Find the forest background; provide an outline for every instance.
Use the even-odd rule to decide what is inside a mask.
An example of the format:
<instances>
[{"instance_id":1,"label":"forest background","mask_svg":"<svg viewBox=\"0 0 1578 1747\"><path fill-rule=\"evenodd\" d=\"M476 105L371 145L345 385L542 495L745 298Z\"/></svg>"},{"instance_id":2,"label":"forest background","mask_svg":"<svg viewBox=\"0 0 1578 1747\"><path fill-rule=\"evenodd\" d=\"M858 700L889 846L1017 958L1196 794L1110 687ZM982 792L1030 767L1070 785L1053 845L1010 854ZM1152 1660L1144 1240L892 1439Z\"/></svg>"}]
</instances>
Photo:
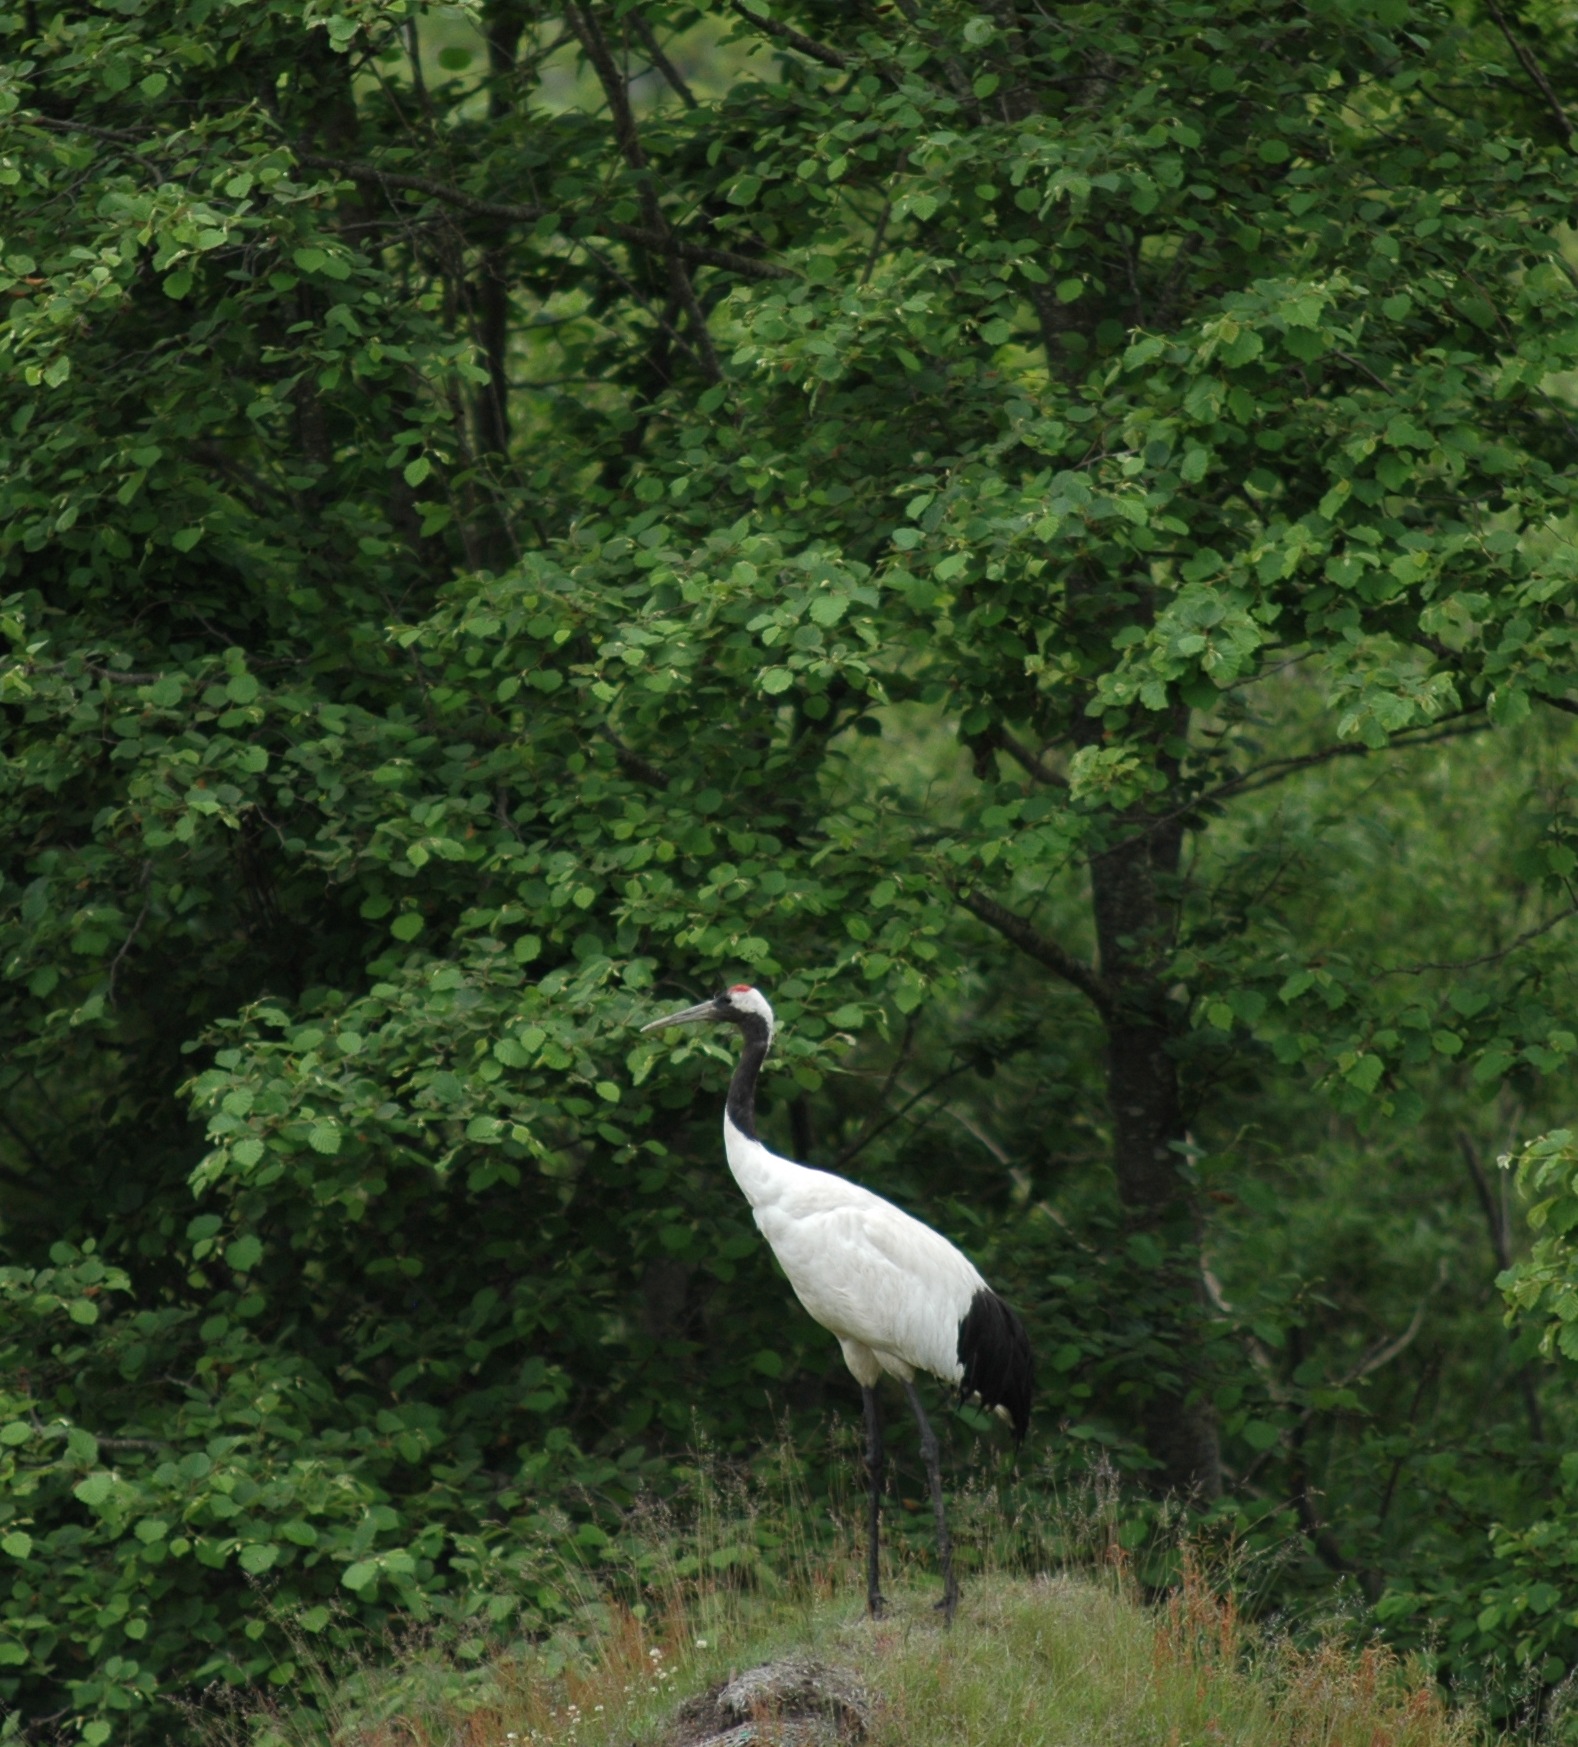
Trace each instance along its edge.
<instances>
[{"instance_id":1,"label":"forest background","mask_svg":"<svg viewBox=\"0 0 1578 1747\"><path fill-rule=\"evenodd\" d=\"M824 1427L855 1405L834 1344L794 1307L721 1164L722 1046L637 1036L647 1017L743 978L768 991L783 1028L763 1107L772 1145L856 1176L959 1238L1027 1316L1041 1365L1039 1418L1013 1484L1034 1501L1103 1458L1123 1476L1126 1534L1168 1493L1275 1564L1273 1606L1331 1608L1432 1656L1446 1683L1528 1718L1578 1665L1578 1286L1574 1149L1578 399L1578 19L1555 0L1154 0L1142 6L943 0L418 5L415 0L111 0L0 8L0 637L0 1703L96 1744L172 1738L183 1700L215 1681L293 1691L303 1633L329 1664L391 1618L507 1634L543 1628L639 1496L666 1492L696 1441L744 1463L787 1429L820 1487Z\"/></svg>"}]
</instances>

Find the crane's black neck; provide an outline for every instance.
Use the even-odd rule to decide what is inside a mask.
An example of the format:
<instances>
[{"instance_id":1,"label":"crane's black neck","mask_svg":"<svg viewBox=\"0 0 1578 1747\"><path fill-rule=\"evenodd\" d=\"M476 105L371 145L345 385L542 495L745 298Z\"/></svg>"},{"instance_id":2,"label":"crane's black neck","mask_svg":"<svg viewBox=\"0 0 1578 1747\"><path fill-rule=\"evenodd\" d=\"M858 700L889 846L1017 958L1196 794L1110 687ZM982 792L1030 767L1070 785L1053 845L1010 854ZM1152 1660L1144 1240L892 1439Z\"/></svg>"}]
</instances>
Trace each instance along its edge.
<instances>
[{"instance_id":1,"label":"crane's black neck","mask_svg":"<svg viewBox=\"0 0 1578 1747\"><path fill-rule=\"evenodd\" d=\"M746 1138L755 1139L755 1095L761 1067L768 1052L770 1037L766 1021L758 1014L740 1014L735 1021L741 1030L744 1048L730 1083L725 1112L733 1125Z\"/></svg>"}]
</instances>

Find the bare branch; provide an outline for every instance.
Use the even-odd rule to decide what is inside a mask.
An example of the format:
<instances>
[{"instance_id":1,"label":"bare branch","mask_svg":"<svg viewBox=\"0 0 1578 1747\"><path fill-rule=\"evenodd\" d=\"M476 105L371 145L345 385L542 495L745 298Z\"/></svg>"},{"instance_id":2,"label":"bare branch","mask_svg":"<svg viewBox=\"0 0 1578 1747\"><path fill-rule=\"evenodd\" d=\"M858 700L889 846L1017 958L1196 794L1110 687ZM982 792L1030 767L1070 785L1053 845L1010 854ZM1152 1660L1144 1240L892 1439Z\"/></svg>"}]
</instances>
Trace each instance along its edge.
<instances>
[{"instance_id":1,"label":"bare branch","mask_svg":"<svg viewBox=\"0 0 1578 1747\"><path fill-rule=\"evenodd\" d=\"M144 861L140 888L144 894L142 905L127 934L110 965L106 993L106 1004L111 1007L116 1005L115 984L122 964L140 932L148 913L151 902L151 883L153 863L150 858Z\"/></svg>"},{"instance_id":2,"label":"bare branch","mask_svg":"<svg viewBox=\"0 0 1578 1747\"><path fill-rule=\"evenodd\" d=\"M113 142L140 145L145 143L148 137L131 131L101 127L81 122L35 114L16 118L21 122L59 132L78 133Z\"/></svg>"},{"instance_id":3,"label":"bare branch","mask_svg":"<svg viewBox=\"0 0 1578 1747\"><path fill-rule=\"evenodd\" d=\"M641 204L648 232L663 240L654 247L666 255L671 289L686 310L703 372L713 384L722 381L722 371L701 306L678 254L671 245L672 234L655 189L630 102L627 85L615 63L592 6L584 0L581 5L566 5L566 18L577 35L603 89L622 154L638 182Z\"/></svg>"},{"instance_id":4,"label":"bare branch","mask_svg":"<svg viewBox=\"0 0 1578 1747\"><path fill-rule=\"evenodd\" d=\"M868 1128L835 1161L834 1169L843 1170L856 1155L881 1133L900 1120L917 1104L968 1068L970 1062L958 1062L912 1095L887 1116Z\"/></svg>"},{"instance_id":5,"label":"bare branch","mask_svg":"<svg viewBox=\"0 0 1578 1747\"><path fill-rule=\"evenodd\" d=\"M1187 811L1212 801L1259 790L1300 771L1343 757L1365 757L1384 751L1398 751L1485 731L1488 722L1459 722L1460 717L1480 714L1479 708L1457 712L1442 721L1456 725L1435 727L1417 733L1411 737L1393 736L1383 747L1375 748L1360 742L1335 743L1310 754L1269 761L1194 797L1182 811Z\"/></svg>"},{"instance_id":6,"label":"bare branch","mask_svg":"<svg viewBox=\"0 0 1578 1747\"><path fill-rule=\"evenodd\" d=\"M1111 1020L1115 1011L1115 1002L1097 972L1057 943L1042 935L1032 924L979 891L955 889L957 901L1025 953L1085 994L1105 1020Z\"/></svg>"},{"instance_id":7,"label":"bare branch","mask_svg":"<svg viewBox=\"0 0 1578 1747\"><path fill-rule=\"evenodd\" d=\"M838 70L846 69L850 64L850 57L820 42L781 22L756 12L741 0L729 0L731 10L752 25L820 63Z\"/></svg>"},{"instance_id":8,"label":"bare branch","mask_svg":"<svg viewBox=\"0 0 1578 1747\"><path fill-rule=\"evenodd\" d=\"M1564 143L1571 146L1573 127L1555 90L1530 49L1514 32L1508 19L1496 0L1485 0L1486 7L1526 73L1544 98L1555 120Z\"/></svg>"},{"instance_id":9,"label":"bare branch","mask_svg":"<svg viewBox=\"0 0 1578 1747\"><path fill-rule=\"evenodd\" d=\"M1429 1295L1417 1307L1407 1328L1398 1336L1373 1349L1360 1363L1338 1381L1337 1388L1345 1387L1368 1376L1388 1363L1411 1345L1421 1330Z\"/></svg>"},{"instance_id":10,"label":"bare branch","mask_svg":"<svg viewBox=\"0 0 1578 1747\"><path fill-rule=\"evenodd\" d=\"M1038 781L1050 786L1065 790L1069 787L1066 779L1043 763L1041 759L1005 728L999 726L994 732L995 743L1028 773Z\"/></svg>"},{"instance_id":11,"label":"bare branch","mask_svg":"<svg viewBox=\"0 0 1578 1747\"><path fill-rule=\"evenodd\" d=\"M884 1107L911 1049L917 1024L917 1014L911 1013L907 1020L902 1040L873 1108L878 1112ZM846 1161L860 1151L882 1123L882 1119L874 1114L863 1127L856 1139L838 1159L834 1168L841 1168Z\"/></svg>"},{"instance_id":12,"label":"bare branch","mask_svg":"<svg viewBox=\"0 0 1578 1747\"><path fill-rule=\"evenodd\" d=\"M614 122L616 139L628 165L635 171L646 169L647 162L636 125L625 82L614 61L591 6L583 1L581 5L567 4L566 16L597 76ZM643 192L643 206L647 208L653 199L649 185Z\"/></svg>"},{"instance_id":13,"label":"bare branch","mask_svg":"<svg viewBox=\"0 0 1578 1747\"><path fill-rule=\"evenodd\" d=\"M1464 961L1426 962L1384 969L1376 975L1411 975L1431 971L1458 971L1500 961L1534 939L1546 933L1578 913L1578 903L1559 912L1544 922L1523 932L1504 948Z\"/></svg>"},{"instance_id":14,"label":"bare branch","mask_svg":"<svg viewBox=\"0 0 1578 1747\"><path fill-rule=\"evenodd\" d=\"M659 71L687 108L697 108L697 100L684 79L668 58L659 44L655 34L640 12L636 10L629 13L629 21L642 43L654 67Z\"/></svg>"}]
</instances>

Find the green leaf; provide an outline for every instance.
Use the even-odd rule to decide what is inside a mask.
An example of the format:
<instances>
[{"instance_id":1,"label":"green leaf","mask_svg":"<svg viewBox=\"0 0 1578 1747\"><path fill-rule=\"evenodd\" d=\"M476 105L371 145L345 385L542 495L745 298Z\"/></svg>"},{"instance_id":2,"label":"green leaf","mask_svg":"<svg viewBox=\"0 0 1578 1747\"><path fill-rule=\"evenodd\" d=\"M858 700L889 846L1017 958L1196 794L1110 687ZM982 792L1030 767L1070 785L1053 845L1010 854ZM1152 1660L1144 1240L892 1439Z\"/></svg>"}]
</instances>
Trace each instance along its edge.
<instances>
[{"instance_id":1,"label":"green leaf","mask_svg":"<svg viewBox=\"0 0 1578 1747\"><path fill-rule=\"evenodd\" d=\"M1379 1055L1367 1054L1359 1057L1342 1070L1345 1079L1365 1092L1374 1092L1385 1070L1385 1063Z\"/></svg>"},{"instance_id":2,"label":"green leaf","mask_svg":"<svg viewBox=\"0 0 1578 1747\"><path fill-rule=\"evenodd\" d=\"M92 1508L97 1508L108 1500L114 1489L113 1477L107 1472L101 1470L87 1476L73 1487L73 1495L82 1503Z\"/></svg>"},{"instance_id":3,"label":"green leaf","mask_svg":"<svg viewBox=\"0 0 1578 1747\"><path fill-rule=\"evenodd\" d=\"M226 1264L239 1273L245 1273L256 1267L263 1254L263 1245L255 1235L247 1234L235 1240L226 1246L224 1253ZM330 1152L337 1150L337 1138L335 1146L321 1146L316 1138L309 1137L316 1150Z\"/></svg>"}]
</instances>

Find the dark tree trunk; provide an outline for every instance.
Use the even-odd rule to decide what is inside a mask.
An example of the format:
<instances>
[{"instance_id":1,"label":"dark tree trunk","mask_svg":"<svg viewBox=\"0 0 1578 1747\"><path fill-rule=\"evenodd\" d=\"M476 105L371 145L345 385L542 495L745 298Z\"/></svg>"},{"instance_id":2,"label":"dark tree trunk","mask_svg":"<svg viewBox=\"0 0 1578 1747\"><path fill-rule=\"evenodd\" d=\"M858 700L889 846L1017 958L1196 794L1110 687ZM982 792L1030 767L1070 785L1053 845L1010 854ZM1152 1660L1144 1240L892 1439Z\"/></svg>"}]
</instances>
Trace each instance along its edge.
<instances>
[{"instance_id":1,"label":"dark tree trunk","mask_svg":"<svg viewBox=\"0 0 1578 1747\"><path fill-rule=\"evenodd\" d=\"M1163 1256L1158 1302L1166 1306L1157 1335L1177 1354L1177 1383L1157 1386L1144 1407L1143 1432L1147 1449L1160 1465L1156 1481L1163 1490L1210 1501L1221 1494L1219 1439L1214 1413L1202 1390L1207 1380L1200 1352L1200 1213L1181 1167L1185 1134L1164 975L1176 908L1175 891L1182 831L1177 821L1156 822L1137 810L1117 826L1117 841L1091 860L1092 895L1102 981L1108 992L1106 1079L1113 1130L1113 1158L1118 1190L1131 1230L1153 1236Z\"/></svg>"}]
</instances>

